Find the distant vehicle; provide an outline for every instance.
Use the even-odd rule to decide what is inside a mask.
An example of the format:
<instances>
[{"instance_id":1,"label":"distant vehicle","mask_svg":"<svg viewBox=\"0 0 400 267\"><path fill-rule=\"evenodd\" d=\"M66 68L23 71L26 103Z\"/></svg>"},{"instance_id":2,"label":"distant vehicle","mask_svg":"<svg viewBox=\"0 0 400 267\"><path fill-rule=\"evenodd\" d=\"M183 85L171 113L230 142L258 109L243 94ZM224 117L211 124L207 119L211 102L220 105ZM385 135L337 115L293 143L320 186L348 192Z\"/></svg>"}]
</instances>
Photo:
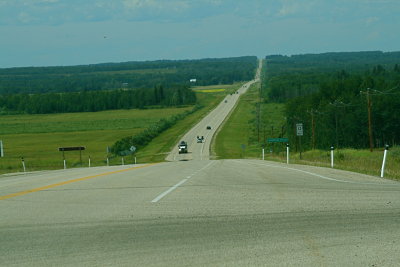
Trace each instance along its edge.
<instances>
[{"instance_id":1,"label":"distant vehicle","mask_svg":"<svg viewBox=\"0 0 400 267\"><path fill-rule=\"evenodd\" d=\"M187 145L188 144L184 141L181 141L179 145L178 144L179 154L186 153L188 152Z\"/></svg>"},{"instance_id":2,"label":"distant vehicle","mask_svg":"<svg viewBox=\"0 0 400 267\"><path fill-rule=\"evenodd\" d=\"M240 93L238 92L237 90L236 94Z\"/></svg>"},{"instance_id":3,"label":"distant vehicle","mask_svg":"<svg viewBox=\"0 0 400 267\"><path fill-rule=\"evenodd\" d=\"M203 143L204 141L204 136L199 137L201 136L197 136L197 143Z\"/></svg>"},{"instance_id":4,"label":"distant vehicle","mask_svg":"<svg viewBox=\"0 0 400 267\"><path fill-rule=\"evenodd\" d=\"M211 130L211 126L207 126L206 128L207 130Z\"/></svg>"},{"instance_id":5,"label":"distant vehicle","mask_svg":"<svg viewBox=\"0 0 400 267\"><path fill-rule=\"evenodd\" d=\"M225 100L225 103L227 103L227 100Z\"/></svg>"}]
</instances>

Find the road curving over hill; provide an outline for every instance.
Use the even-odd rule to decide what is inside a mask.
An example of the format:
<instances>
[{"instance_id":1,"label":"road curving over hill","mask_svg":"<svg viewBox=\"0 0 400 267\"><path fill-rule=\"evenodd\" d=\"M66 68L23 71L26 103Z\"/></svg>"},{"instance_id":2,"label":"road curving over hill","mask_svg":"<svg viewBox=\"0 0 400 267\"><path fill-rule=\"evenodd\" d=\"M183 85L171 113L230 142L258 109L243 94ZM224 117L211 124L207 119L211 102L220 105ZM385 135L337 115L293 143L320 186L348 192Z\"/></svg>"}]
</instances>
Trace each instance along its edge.
<instances>
[{"instance_id":1,"label":"road curving over hill","mask_svg":"<svg viewBox=\"0 0 400 267\"><path fill-rule=\"evenodd\" d=\"M210 160L210 147L212 139L218 129L231 113L231 111L235 108L240 96L246 92L251 85L260 81L260 77L262 65L262 60L259 60L259 65L254 79L246 83L232 95L227 95L223 101L213 110L198 123L185 134L174 147L173 149L166 158L167 161L176 161L199 160ZM187 142L188 146L188 153L179 155L178 146L181 141ZM204 137L204 143L197 143L197 136ZM208 125L210 129L207 129Z\"/></svg>"}]
</instances>

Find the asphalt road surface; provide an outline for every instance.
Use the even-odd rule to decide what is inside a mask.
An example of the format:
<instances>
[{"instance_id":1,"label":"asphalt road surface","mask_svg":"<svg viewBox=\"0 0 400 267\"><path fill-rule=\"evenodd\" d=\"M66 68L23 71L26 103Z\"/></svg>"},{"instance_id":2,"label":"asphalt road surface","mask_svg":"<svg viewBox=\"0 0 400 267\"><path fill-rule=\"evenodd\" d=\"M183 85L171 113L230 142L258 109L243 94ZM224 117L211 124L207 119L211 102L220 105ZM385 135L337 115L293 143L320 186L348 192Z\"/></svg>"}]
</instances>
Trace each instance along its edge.
<instances>
[{"instance_id":1,"label":"asphalt road surface","mask_svg":"<svg viewBox=\"0 0 400 267\"><path fill-rule=\"evenodd\" d=\"M195 143L185 162L176 153L171 162L143 165L85 168L0 176L0 266L400 266L400 183L375 177L326 168L283 164L257 160L208 160L208 147ZM201 132L205 126L199 124L192 136L204 135L208 141L211 136ZM209 121L202 121L207 125L218 127L215 116L211 116Z\"/></svg>"},{"instance_id":2,"label":"asphalt road surface","mask_svg":"<svg viewBox=\"0 0 400 267\"><path fill-rule=\"evenodd\" d=\"M150 165L77 169L46 172L16 176L1 176L0 181L0 261L2 266L241 266L398 266L400 259L400 183L378 178L330 169L291 165L251 160L228 160L212 161L204 160L165 163Z\"/></svg>"}]
</instances>

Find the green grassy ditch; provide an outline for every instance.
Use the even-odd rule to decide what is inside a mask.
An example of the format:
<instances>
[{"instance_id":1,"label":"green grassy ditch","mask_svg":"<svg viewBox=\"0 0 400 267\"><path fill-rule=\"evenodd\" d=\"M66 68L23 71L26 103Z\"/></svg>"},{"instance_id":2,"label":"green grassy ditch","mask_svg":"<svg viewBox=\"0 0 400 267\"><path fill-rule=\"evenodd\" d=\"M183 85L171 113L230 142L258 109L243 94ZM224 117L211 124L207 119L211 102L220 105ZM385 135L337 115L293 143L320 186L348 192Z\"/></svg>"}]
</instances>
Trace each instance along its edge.
<instances>
[{"instance_id":1,"label":"green grassy ditch","mask_svg":"<svg viewBox=\"0 0 400 267\"><path fill-rule=\"evenodd\" d=\"M265 147L265 159L273 161L286 162L286 145L282 143L266 143L267 138L272 138L285 137L285 121L284 104L270 103L259 103L259 85L254 84L245 95L241 96L237 107L223 126L218 133L212 146L212 153L215 159L236 159L240 158L255 159L262 159L262 148ZM362 173L375 176L379 176L383 158L383 148L377 148L372 153L367 149L358 150L354 149L340 149L334 151L335 158L334 163L335 168ZM330 167L330 150L313 150L303 152L300 160L300 153L295 151L295 147L294 142L291 142L290 162L296 164L301 164L325 167ZM391 179L400 180L400 146L389 149L385 171L385 177ZM257 114L261 114L258 121ZM260 104L260 113L257 110Z\"/></svg>"}]
</instances>

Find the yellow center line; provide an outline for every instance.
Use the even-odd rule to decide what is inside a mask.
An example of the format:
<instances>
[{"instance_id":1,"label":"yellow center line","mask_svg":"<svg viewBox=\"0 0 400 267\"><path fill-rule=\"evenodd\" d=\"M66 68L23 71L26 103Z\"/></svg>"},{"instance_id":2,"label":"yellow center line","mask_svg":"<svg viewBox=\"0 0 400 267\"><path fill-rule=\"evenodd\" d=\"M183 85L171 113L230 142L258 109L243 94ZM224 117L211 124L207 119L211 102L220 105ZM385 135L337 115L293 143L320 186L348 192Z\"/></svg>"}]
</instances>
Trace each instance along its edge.
<instances>
[{"instance_id":1,"label":"yellow center line","mask_svg":"<svg viewBox=\"0 0 400 267\"><path fill-rule=\"evenodd\" d=\"M155 163L151 164L147 164L142 166L136 167L115 171L103 173L95 175L89 176L84 177L66 181L41 187L36 188L24 191L14 193L3 196L0 196L0 200L3 200L12 198L32 193L49 189L64 185L82 181L113 174L120 173L132 170L137 169L143 168L155 165L158 163Z\"/></svg>"}]
</instances>

